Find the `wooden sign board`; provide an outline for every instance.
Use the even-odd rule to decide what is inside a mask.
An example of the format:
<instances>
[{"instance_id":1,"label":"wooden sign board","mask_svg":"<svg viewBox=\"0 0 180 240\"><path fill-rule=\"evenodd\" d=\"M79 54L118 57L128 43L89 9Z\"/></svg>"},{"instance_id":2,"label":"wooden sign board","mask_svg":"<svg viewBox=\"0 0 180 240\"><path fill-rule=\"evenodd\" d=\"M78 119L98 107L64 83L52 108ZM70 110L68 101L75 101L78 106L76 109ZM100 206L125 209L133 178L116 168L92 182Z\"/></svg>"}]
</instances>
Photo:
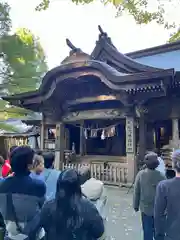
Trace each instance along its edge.
<instances>
[{"instance_id":1,"label":"wooden sign board","mask_svg":"<svg viewBox=\"0 0 180 240\"><path fill-rule=\"evenodd\" d=\"M134 153L135 151L135 133L134 122L134 118L132 117L127 117L126 120L126 153Z\"/></svg>"}]
</instances>

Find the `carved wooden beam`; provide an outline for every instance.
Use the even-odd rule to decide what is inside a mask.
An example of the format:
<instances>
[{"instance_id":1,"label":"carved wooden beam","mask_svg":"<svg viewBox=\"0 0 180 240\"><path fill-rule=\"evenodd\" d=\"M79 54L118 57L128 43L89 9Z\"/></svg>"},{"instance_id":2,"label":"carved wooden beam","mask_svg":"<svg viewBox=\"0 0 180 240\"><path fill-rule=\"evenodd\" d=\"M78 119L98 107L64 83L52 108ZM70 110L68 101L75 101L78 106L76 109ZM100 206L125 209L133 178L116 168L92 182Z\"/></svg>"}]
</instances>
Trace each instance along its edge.
<instances>
[{"instance_id":1,"label":"carved wooden beam","mask_svg":"<svg viewBox=\"0 0 180 240\"><path fill-rule=\"evenodd\" d=\"M134 105L144 104L149 102L149 100L159 97L164 97L165 95L163 91L161 89L160 91L148 92L143 92L137 93L133 95L131 95L134 103L136 104Z\"/></svg>"},{"instance_id":2,"label":"carved wooden beam","mask_svg":"<svg viewBox=\"0 0 180 240\"><path fill-rule=\"evenodd\" d=\"M96 110L90 110L84 111L70 112L64 115L63 116L63 121L65 122L78 121L94 119L120 119L125 117L124 113L124 109L100 109Z\"/></svg>"},{"instance_id":3,"label":"carved wooden beam","mask_svg":"<svg viewBox=\"0 0 180 240\"><path fill-rule=\"evenodd\" d=\"M79 98L76 98L75 100L71 100L66 102L67 105L75 105L83 103L90 103L94 102L107 101L112 101L117 100L117 97L114 95L102 95L91 97L84 97L80 98L81 97L79 94Z\"/></svg>"},{"instance_id":4,"label":"carved wooden beam","mask_svg":"<svg viewBox=\"0 0 180 240\"><path fill-rule=\"evenodd\" d=\"M134 105L134 102L131 100L133 100L131 95L126 92L127 91L122 90L120 93L120 94L117 95L118 100L122 102L125 107L130 107Z\"/></svg>"},{"instance_id":5,"label":"carved wooden beam","mask_svg":"<svg viewBox=\"0 0 180 240\"><path fill-rule=\"evenodd\" d=\"M161 81L161 88L165 94L165 96L167 91L167 87L164 83L162 79Z\"/></svg>"},{"instance_id":6,"label":"carved wooden beam","mask_svg":"<svg viewBox=\"0 0 180 240\"><path fill-rule=\"evenodd\" d=\"M131 106L126 106L124 110L124 113L126 117L135 117L135 110L133 105L129 105Z\"/></svg>"},{"instance_id":7,"label":"carved wooden beam","mask_svg":"<svg viewBox=\"0 0 180 240\"><path fill-rule=\"evenodd\" d=\"M47 100L49 101L44 102L41 108L43 113L45 114L45 116L53 121L59 120L57 121L60 121L61 120L65 110L61 107L64 105L60 103L58 104L54 104L54 100L52 99Z\"/></svg>"},{"instance_id":8,"label":"carved wooden beam","mask_svg":"<svg viewBox=\"0 0 180 240\"><path fill-rule=\"evenodd\" d=\"M141 104L137 105L136 104L135 111L138 118L139 116L139 118L143 116L144 118L144 114L145 116L148 112L148 109L145 105Z\"/></svg>"}]
</instances>

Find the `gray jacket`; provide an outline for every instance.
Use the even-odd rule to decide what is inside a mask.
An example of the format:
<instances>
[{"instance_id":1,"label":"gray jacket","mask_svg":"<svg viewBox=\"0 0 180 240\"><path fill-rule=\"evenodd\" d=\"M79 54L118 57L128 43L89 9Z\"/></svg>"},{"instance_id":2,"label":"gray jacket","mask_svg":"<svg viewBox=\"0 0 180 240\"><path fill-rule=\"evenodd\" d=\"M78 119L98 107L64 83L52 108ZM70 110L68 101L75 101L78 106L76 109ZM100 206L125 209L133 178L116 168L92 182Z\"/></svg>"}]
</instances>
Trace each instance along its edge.
<instances>
[{"instance_id":1,"label":"gray jacket","mask_svg":"<svg viewBox=\"0 0 180 240\"><path fill-rule=\"evenodd\" d=\"M179 202L180 196L180 178L176 177L175 178L166 180L161 182L160 183L157 188L156 196L155 201L155 215L154 213L155 225L156 239L159 240L180 240L180 200Z\"/></svg>"},{"instance_id":2,"label":"gray jacket","mask_svg":"<svg viewBox=\"0 0 180 240\"><path fill-rule=\"evenodd\" d=\"M154 205L156 190L156 188L159 182L165 179L165 176L161 175L163 174L156 170L151 170L146 168L146 169L140 171L137 175L135 180L134 189L133 202L133 206L136 211L140 209L140 211L144 213L149 216L153 216L154 214Z\"/></svg>"}]
</instances>

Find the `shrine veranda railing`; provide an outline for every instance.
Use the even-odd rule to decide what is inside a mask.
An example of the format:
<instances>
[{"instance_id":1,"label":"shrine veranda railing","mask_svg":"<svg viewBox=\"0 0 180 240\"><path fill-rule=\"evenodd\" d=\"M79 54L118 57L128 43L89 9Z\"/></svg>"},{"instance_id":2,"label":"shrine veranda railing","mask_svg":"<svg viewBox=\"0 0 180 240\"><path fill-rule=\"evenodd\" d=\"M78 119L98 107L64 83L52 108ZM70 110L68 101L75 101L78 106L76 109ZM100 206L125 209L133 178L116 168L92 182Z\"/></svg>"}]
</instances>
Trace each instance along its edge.
<instances>
[{"instance_id":1,"label":"shrine veranda railing","mask_svg":"<svg viewBox=\"0 0 180 240\"><path fill-rule=\"evenodd\" d=\"M128 170L126 166L111 165L107 167L104 167L104 164L98 163L93 163L89 164L65 164L63 165L63 169L72 168L74 168L78 170L82 168L83 167L87 167L90 169L91 173L91 177L93 177L104 182L104 184L118 186L122 186L126 184L127 184L127 182Z\"/></svg>"}]
</instances>

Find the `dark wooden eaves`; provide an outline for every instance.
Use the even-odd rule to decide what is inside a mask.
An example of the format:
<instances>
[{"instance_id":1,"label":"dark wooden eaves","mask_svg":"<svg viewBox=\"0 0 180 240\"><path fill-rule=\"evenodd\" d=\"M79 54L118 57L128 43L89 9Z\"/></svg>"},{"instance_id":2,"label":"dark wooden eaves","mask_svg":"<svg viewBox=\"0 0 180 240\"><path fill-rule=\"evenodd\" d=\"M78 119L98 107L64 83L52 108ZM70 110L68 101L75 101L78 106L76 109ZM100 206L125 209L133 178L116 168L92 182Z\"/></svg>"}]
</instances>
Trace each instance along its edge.
<instances>
[{"instance_id":1,"label":"dark wooden eaves","mask_svg":"<svg viewBox=\"0 0 180 240\"><path fill-rule=\"evenodd\" d=\"M110 88L116 90L120 90L122 86L122 85L131 83L135 84L139 84L142 80L161 78L168 76L174 76L174 69L161 70L152 72L140 72L136 73L126 74L119 72L118 71L107 64L103 62L92 60L88 60L90 61L84 61L72 63L64 65L62 65L51 70L44 76L42 83L39 90L40 94L43 95L50 89L52 84L56 85L59 81L61 81L65 80L68 76L71 73L72 77L77 78L86 72L93 75L93 71L97 71L101 73L104 77L103 79L104 83L105 84Z\"/></svg>"},{"instance_id":2,"label":"dark wooden eaves","mask_svg":"<svg viewBox=\"0 0 180 240\"><path fill-rule=\"evenodd\" d=\"M142 84L147 84L151 82L151 84L155 84L156 79L161 79L165 77L170 77L170 78L174 76L174 70L170 69L153 72L144 72L133 74L127 74L121 73L116 70L105 63L99 62L100 61L89 60L89 61L63 65L53 69L48 72L45 76L40 87L37 91L29 93L24 93L12 96L3 97L3 100L9 101L13 105L23 106L27 104L31 107L32 104L40 104L42 103L51 96L56 88L57 84L69 78L77 78L81 76L85 73L91 75L95 74L97 72L101 73L102 78L100 77L102 82L111 89L115 91L123 91L134 86L138 86Z\"/></svg>"},{"instance_id":3,"label":"dark wooden eaves","mask_svg":"<svg viewBox=\"0 0 180 240\"><path fill-rule=\"evenodd\" d=\"M2 99L6 101L8 101L8 99L11 100L9 99L18 100L24 99L24 100L29 98L33 98L39 96L39 90L34 90L36 91L25 92L17 94L7 96L3 96Z\"/></svg>"}]
</instances>

